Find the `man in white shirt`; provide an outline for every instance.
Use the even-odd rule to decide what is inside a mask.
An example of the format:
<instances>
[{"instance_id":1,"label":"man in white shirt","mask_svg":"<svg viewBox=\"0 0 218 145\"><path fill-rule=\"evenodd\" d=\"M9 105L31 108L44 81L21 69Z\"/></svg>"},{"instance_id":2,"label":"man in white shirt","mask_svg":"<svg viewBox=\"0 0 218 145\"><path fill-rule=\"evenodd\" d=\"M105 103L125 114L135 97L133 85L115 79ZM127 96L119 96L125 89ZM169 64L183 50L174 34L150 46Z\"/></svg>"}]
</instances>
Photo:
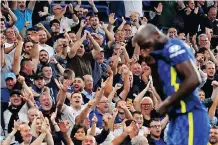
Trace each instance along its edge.
<instances>
[{"instance_id":1,"label":"man in white shirt","mask_svg":"<svg viewBox=\"0 0 218 145\"><path fill-rule=\"evenodd\" d=\"M82 92L87 98L91 100L94 99L95 92L93 92L93 79L91 75L85 75L83 76L85 85L84 88L84 90Z\"/></svg>"},{"instance_id":2,"label":"man in white shirt","mask_svg":"<svg viewBox=\"0 0 218 145\"><path fill-rule=\"evenodd\" d=\"M142 0L135 0L137 1L133 0L127 0L129 1L124 1L125 11L125 15L126 17L130 17L131 12L135 12L139 13L140 17L143 17L142 2Z\"/></svg>"},{"instance_id":3,"label":"man in white shirt","mask_svg":"<svg viewBox=\"0 0 218 145\"><path fill-rule=\"evenodd\" d=\"M52 9L53 10L53 14L55 14L51 16L50 20L56 19L60 21L60 33L64 33L64 31L71 31L71 27L73 27L77 25L78 23L79 25L79 20L77 16L76 16L74 12L71 4L67 7L69 7L69 10L72 15L72 19L70 19L66 17L62 16L64 15L66 11L66 7L64 8L62 8L60 4L55 4Z\"/></svg>"},{"instance_id":4,"label":"man in white shirt","mask_svg":"<svg viewBox=\"0 0 218 145\"><path fill-rule=\"evenodd\" d=\"M49 55L49 59L50 58L54 55L54 49L50 46L46 44L45 44L47 40L47 35L44 29L40 29L38 30L39 36L39 51L43 50L42 49L47 51Z\"/></svg>"}]
</instances>

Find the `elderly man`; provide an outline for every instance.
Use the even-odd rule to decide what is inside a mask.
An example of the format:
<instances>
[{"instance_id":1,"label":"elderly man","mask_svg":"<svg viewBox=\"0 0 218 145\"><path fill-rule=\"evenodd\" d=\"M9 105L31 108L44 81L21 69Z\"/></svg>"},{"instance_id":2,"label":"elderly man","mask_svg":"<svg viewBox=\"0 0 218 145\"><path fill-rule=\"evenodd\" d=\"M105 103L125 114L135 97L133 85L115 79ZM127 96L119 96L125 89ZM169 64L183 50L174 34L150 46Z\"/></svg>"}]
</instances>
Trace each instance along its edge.
<instances>
[{"instance_id":1,"label":"elderly man","mask_svg":"<svg viewBox=\"0 0 218 145\"><path fill-rule=\"evenodd\" d=\"M55 14L51 16L51 20L56 19L60 21L60 33L63 33L64 31L68 31L67 32L71 30L71 27L73 27L77 25L78 23L79 25L79 20L77 16L75 14L73 10L73 8L71 4L67 7L69 7L69 10L72 15L72 19L70 19L66 17L62 16L64 15L66 11L66 7L64 8L59 4L55 4L52 8L53 14Z\"/></svg>"},{"instance_id":2,"label":"elderly man","mask_svg":"<svg viewBox=\"0 0 218 145\"><path fill-rule=\"evenodd\" d=\"M83 141L82 140L82 145L97 145L96 141L94 137L90 135L87 135Z\"/></svg>"}]
</instances>

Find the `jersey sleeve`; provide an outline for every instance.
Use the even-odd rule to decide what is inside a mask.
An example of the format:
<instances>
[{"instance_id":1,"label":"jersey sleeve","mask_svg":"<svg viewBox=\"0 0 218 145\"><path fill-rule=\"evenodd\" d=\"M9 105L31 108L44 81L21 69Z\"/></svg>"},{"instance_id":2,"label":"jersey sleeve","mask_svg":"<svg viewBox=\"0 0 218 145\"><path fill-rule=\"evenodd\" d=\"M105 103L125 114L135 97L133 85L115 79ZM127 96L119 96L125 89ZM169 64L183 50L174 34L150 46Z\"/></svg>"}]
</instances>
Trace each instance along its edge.
<instances>
[{"instance_id":1,"label":"jersey sleeve","mask_svg":"<svg viewBox=\"0 0 218 145\"><path fill-rule=\"evenodd\" d=\"M170 46L166 48L164 52L164 56L169 62L171 66L176 66L174 65L179 64L185 61L194 59L194 57L191 51L191 49L186 43L179 40L174 40Z\"/></svg>"}]
</instances>

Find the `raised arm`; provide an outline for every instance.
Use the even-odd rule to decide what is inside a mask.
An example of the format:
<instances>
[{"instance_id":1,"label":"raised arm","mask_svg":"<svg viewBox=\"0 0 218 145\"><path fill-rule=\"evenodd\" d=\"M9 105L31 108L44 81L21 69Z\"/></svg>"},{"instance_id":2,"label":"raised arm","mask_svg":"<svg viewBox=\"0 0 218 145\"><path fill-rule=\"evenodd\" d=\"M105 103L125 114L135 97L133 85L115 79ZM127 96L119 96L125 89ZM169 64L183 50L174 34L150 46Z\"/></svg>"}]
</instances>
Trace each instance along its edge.
<instances>
[{"instance_id":1,"label":"raised arm","mask_svg":"<svg viewBox=\"0 0 218 145\"><path fill-rule=\"evenodd\" d=\"M37 139L33 141L30 145L40 145L43 141L45 139L47 132L47 128L48 130L47 125L44 121L42 124L41 130L41 134L37 137Z\"/></svg>"},{"instance_id":2,"label":"raised arm","mask_svg":"<svg viewBox=\"0 0 218 145\"><path fill-rule=\"evenodd\" d=\"M115 13L110 13L109 15L109 19L108 28L107 26L108 31L113 32L113 26L114 28L113 24L115 23L116 19L113 17L115 17Z\"/></svg>"},{"instance_id":3,"label":"raised arm","mask_svg":"<svg viewBox=\"0 0 218 145\"><path fill-rule=\"evenodd\" d=\"M30 21L26 21L22 30L20 33L21 36L24 40L26 32L26 31L29 24L31 24L31 22Z\"/></svg>"},{"instance_id":4,"label":"raised arm","mask_svg":"<svg viewBox=\"0 0 218 145\"><path fill-rule=\"evenodd\" d=\"M72 15L72 18L74 22L78 22L79 20L79 19L75 13L73 8L72 4L69 4L68 6L69 10Z\"/></svg>"},{"instance_id":5,"label":"raised arm","mask_svg":"<svg viewBox=\"0 0 218 145\"><path fill-rule=\"evenodd\" d=\"M104 23L105 22L100 22L101 27L105 32L106 36L108 39L108 41L114 41L115 40L114 36L106 27Z\"/></svg>"},{"instance_id":6,"label":"raised arm","mask_svg":"<svg viewBox=\"0 0 218 145\"><path fill-rule=\"evenodd\" d=\"M90 113L91 109L95 102L95 100L90 100L86 106L82 111L79 116L78 115L75 121L75 124L78 125L83 124L83 122L85 119L85 117L86 119L89 113Z\"/></svg>"},{"instance_id":7,"label":"raised arm","mask_svg":"<svg viewBox=\"0 0 218 145\"><path fill-rule=\"evenodd\" d=\"M16 31L17 39L18 39L18 43L15 50L14 57L13 71L15 75L18 75L20 71L20 66L21 58L20 58L22 51L23 44L22 43L22 37L18 34L20 33Z\"/></svg>"},{"instance_id":8,"label":"raised arm","mask_svg":"<svg viewBox=\"0 0 218 145\"><path fill-rule=\"evenodd\" d=\"M98 13L98 9L96 7L94 3L94 0L88 0L90 5L91 5L92 8L94 13Z\"/></svg>"},{"instance_id":9,"label":"raised arm","mask_svg":"<svg viewBox=\"0 0 218 145\"><path fill-rule=\"evenodd\" d=\"M38 71L37 70L37 66L39 61L39 47L38 49L39 45L39 36L38 32L32 32L30 38L33 44L33 49L31 49L30 57L32 60L34 67L34 72Z\"/></svg>"},{"instance_id":10,"label":"raised arm","mask_svg":"<svg viewBox=\"0 0 218 145\"><path fill-rule=\"evenodd\" d=\"M68 80L64 80L63 82L63 86L62 84L58 93L57 100L57 104L56 108L57 108L59 114L61 111L63 106L66 99L67 91L70 85L70 81Z\"/></svg>"},{"instance_id":11,"label":"raised arm","mask_svg":"<svg viewBox=\"0 0 218 145\"><path fill-rule=\"evenodd\" d=\"M100 51L100 45L96 42L98 41L94 41L96 40L90 35L92 34L88 33L88 37L91 42L93 45L93 50L91 51L94 58L96 58L97 53ZM97 34L96 33L96 35L97 35Z\"/></svg>"},{"instance_id":12,"label":"raised arm","mask_svg":"<svg viewBox=\"0 0 218 145\"><path fill-rule=\"evenodd\" d=\"M218 62L210 48L210 42L209 40L207 47L206 47L210 55L211 59L211 61L213 61L216 66L218 66Z\"/></svg>"},{"instance_id":13,"label":"raised arm","mask_svg":"<svg viewBox=\"0 0 218 145\"><path fill-rule=\"evenodd\" d=\"M51 35L47 29L40 23L39 22L36 26L43 29L46 33L47 37L47 39L50 39L51 37Z\"/></svg>"},{"instance_id":14,"label":"raised arm","mask_svg":"<svg viewBox=\"0 0 218 145\"><path fill-rule=\"evenodd\" d=\"M124 81L124 85L123 90L119 95L122 99L122 100L126 100L126 98L130 90L130 82L129 77L130 71L125 69L124 68L122 74L124 78L123 77Z\"/></svg>"},{"instance_id":15,"label":"raised arm","mask_svg":"<svg viewBox=\"0 0 218 145\"><path fill-rule=\"evenodd\" d=\"M109 76L108 76L105 86L104 94L106 97L112 92L113 88L113 72L110 67L111 66L107 66L107 72Z\"/></svg>"},{"instance_id":16,"label":"raised arm","mask_svg":"<svg viewBox=\"0 0 218 145\"><path fill-rule=\"evenodd\" d=\"M208 113L210 120L213 120L215 115L216 110L218 102L218 97L217 95L213 102L212 106L210 108ZM216 90L218 90L217 88ZM217 92L218 94L218 91Z\"/></svg>"},{"instance_id":17,"label":"raised arm","mask_svg":"<svg viewBox=\"0 0 218 145\"><path fill-rule=\"evenodd\" d=\"M17 122L15 119L14 121L14 127L11 133L10 134L9 133L7 137L3 142L2 140L2 145L10 145L12 140L14 136L17 132L18 131L20 126L20 122Z\"/></svg>"},{"instance_id":18,"label":"raised arm","mask_svg":"<svg viewBox=\"0 0 218 145\"><path fill-rule=\"evenodd\" d=\"M28 9L32 10L32 12L35 6L36 0L31 0L28 5Z\"/></svg>"},{"instance_id":19,"label":"raised arm","mask_svg":"<svg viewBox=\"0 0 218 145\"><path fill-rule=\"evenodd\" d=\"M50 62L55 64L56 67L59 71L61 75L63 75L65 70L62 65L60 65L58 61L53 57L50 59ZM63 49L65 49L64 47Z\"/></svg>"},{"instance_id":20,"label":"raised arm","mask_svg":"<svg viewBox=\"0 0 218 145\"><path fill-rule=\"evenodd\" d=\"M73 58L76 54L77 50L79 49L83 42L86 38L87 37L87 33L86 30L82 38L75 42L74 44L70 43L70 52L68 52L68 56L69 58Z\"/></svg>"},{"instance_id":21,"label":"raised arm","mask_svg":"<svg viewBox=\"0 0 218 145\"><path fill-rule=\"evenodd\" d=\"M13 0L15 1L12 1L12 6L11 7L13 11L17 9L17 0Z\"/></svg>"},{"instance_id":22,"label":"raised arm","mask_svg":"<svg viewBox=\"0 0 218 145\"><path fill-rule=\"evenodd\" d=\"M76 34L77 40L80 39L81 39L82 33L83 30L86 24L85 25L85 20L81 20L80 25L80 27Z\"/></svg>"},{"instance_id":23,"label":"raised arm","mask_svg":"<svg viewBox=\"0 0 218 145\"><path fill-rule=\"evenodd\" d=\"M0 50L1 48L1 67L2 69L5 65L5 56L4 47L1 46Z\"/></svg>"},{"instance_id":24,"label":"raised arm","mask_svg":"<svg viewBox=\"0 0 218 145\"><path fill-rule=\"evenodd\" d=\"M123 28L126 23L126 21L124 17L122 17L122 22L118 28L117 30L123 30Z\"/></svg>"},{"instance_id":25,"label":"raised arm","mask_svg":"<svg viewBox=\"0 0 218 145\"><path fill-rule=\"evenodd\" d=\"M146 89L144 89L136 96L134 100L133 105L136 110L137 111L141 111L140 107L139 103L140 105L140 102L148 90L150 85L150 81L149 81L146 87L144 88Z\"/></svg>"},{"instance_id":26,"label":"raised arm","mask_svg":"<svg viewBox=\"0 0 218 145\"><path fill-rule=\"evenodd\" d=\"M7 10L8 10L8 13L10 17L9 24L9 26L12 26L16 23L17 19L16 15L13 13L8 4L8 2L9 1L5 0L3 4L2 2L2 6ZM12 3L12 5L13 5L13 4Z\"/></svg>"},{"instance_id":27,"label":"raised arm","mask_svg":"<svg viewBox=\"0 0 218 145\"><path fill-rule=\"evenodd\" d=\"M95 136L96 134L96 125L98 121L97 117L95 116L97 115L93 115L92 119L92 123L91 128L89 135Z\"/></svg>"}]
</instances>

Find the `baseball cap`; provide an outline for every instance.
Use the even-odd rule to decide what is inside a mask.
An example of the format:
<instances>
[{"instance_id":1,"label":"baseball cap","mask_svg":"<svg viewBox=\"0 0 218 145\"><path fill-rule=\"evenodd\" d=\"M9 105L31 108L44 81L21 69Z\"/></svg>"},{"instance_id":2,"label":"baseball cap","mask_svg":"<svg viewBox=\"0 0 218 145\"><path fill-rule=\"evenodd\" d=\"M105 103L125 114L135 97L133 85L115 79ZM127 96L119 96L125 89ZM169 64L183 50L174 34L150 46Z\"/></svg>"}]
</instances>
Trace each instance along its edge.
<instances>
[{"instance_id":1,"label":"baseball cap","mask_svg":"<svg viewBox=\"0 0 218 145\"><path fill-rule=\"evenodd\" d=\"M21 95L21 91L17 89L15 89L10 93L10 97L15 94L17 94L19 97Z\"/></svg>"},{"instance_id":2,"label":"baseball cap","mask_svg":"<svg viewBox=\"0 0 218 145\"><path fill-rule=\"evenodd\" d=\"M4 75L5 80L9 78L16 79L16 77L14 73L10 72L6 74L5 73L5 77Z\"/></svg>"},{"instance_id":3,"label":"baseball cap","mask_svg":"<svg viewBox=\"0 0 218 145\"><path fill-rule=\"evenodd\" d=\"M39 73L34 76L34 80L41 79L43 79L43 77L42 73Z\"/></svg>"}]
</instances>

